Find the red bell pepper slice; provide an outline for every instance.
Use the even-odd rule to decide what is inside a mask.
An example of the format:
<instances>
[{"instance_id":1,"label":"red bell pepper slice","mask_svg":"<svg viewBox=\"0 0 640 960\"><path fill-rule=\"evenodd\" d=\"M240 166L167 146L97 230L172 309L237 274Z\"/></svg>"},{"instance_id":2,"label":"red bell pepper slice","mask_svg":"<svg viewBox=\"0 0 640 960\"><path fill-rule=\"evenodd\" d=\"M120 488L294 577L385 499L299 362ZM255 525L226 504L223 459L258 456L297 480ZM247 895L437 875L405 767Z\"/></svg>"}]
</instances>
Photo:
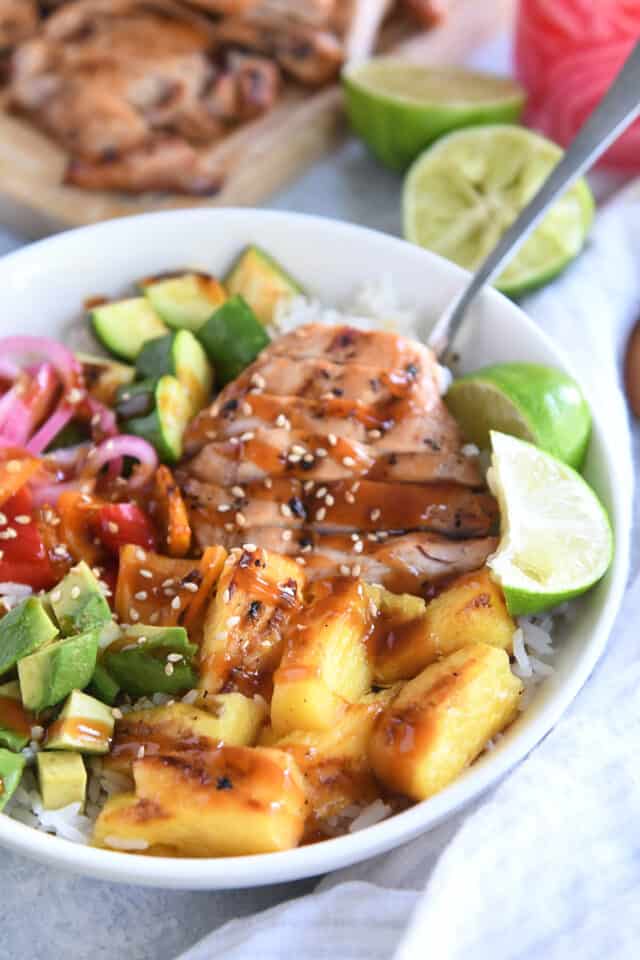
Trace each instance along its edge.
<instances>
[{"instance_id":1,"label":"red bell pepper slice","mask_svg":"<svg viewBox=\"0 0 640 960\"><path fill-rule=\"evenodd\" d=\"M115 503L102 506L99 513L98 522L98 535L107 550L117 556L122 545L132 544L154 551L157 545L157 533L150 519L136 503Z\"/></svg>"},{"instance_id":2,"label":"red bell pepper slice","mask_svg":"<svg viewBox=\"0 0 640 960\"><path fill-rule=\"evenodd\" d=\"M0 578L0 582L9 582L29 585L35 590L48 589L56 583L56 576L32 511L32 495L26 486L4 503L0 509Z\"/></svg>"}]
</instances>

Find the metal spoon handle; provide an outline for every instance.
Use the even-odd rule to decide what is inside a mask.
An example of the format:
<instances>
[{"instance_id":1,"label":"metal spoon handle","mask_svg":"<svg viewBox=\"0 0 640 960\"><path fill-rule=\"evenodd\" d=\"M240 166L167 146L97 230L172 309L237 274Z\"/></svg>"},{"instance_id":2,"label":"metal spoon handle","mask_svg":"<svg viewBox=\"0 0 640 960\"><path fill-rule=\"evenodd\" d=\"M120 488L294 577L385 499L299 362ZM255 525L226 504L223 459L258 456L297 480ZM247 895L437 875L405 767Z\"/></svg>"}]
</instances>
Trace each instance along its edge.
<instances>
[{"instance_id":1,"label":"metal spoon handle","mask_svg":"<svg viewBox=\"0 0 640 960\"><path fill-rule=\"evenodd\" d=\"M431 332L428 342L438 357L442 357L456 336L468 307L484 286L495 278L539 223L549 208L575 180L592 166L615 140L640 114L640 42L638 42L607 94L585 123L570 145L562 158L530 202L522 211L465 287L444 312Z\"/></svg>"}]
</instances>

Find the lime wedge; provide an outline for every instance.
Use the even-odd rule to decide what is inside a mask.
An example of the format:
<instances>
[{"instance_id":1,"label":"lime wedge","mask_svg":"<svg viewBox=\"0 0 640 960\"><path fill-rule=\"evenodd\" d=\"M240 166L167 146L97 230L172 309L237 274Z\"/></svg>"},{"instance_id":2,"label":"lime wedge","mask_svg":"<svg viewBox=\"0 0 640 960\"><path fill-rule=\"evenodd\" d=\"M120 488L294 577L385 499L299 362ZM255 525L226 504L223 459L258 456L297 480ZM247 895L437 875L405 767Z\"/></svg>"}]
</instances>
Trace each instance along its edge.
<instances>
[{"instance_id":1,"label":"lime wedge","mask_svg":"<svg viewBox=\"0 0 640 960\"><path fill-rule=\"evenodd\" d=\"M588 445L591 431L591 414L580 388L572 378L558 369L530 363L509 363L487 367L460 378L452 384L445 398L445 402L459 423L466 438L483 449L488 448L490 431L495 430L527 440L576 469L582 466Z\"/></svg>"},{"instance_id":2,"label":"lime wedge","mask_svg":"<svg viewBox=\"0 0 640 960\"><path fill-rule=\"evenodd\" d=\"M525 103L525 94L522 88L511 79L457 68L433 68L397 59L382 57L345 68L343 79L347 109L353 129L361 137L383 164L397 170L405 170L426 147L439 137L456 129L476 124L517 122Z\"/></svg>"},{"instance_id":3,"label":"lime wedge","mask_svg":"<svg viewBox=\"0 0 640 960\"><path fill-rule=\"evenodd\" d=\"M501 537L498 550L488 562L494 576L503 589L509 610L513 615L530 615L553 607L586 591L603 577L610 565L613 551L613 537L606 511L591 488L572 468L532 445L519 439L495 431L491 433L492 463L488 477L489 485L499 501L501 517Z\"/></svg>"},{"instance_id":4,"label":"lime wedge","mask_svg":"<svg viewBox=\"0 0 640 960\"><path fill-rule=\"evenodd\" d=\"M473 271L480 265L562 157L562 150L544 137L520 127L507 125L494 125L458 131L442 139L419 158L408 173L404 189L404 230L408 239ZM507 295L516 296L542 285L562 271L582 249L593 217L594 201L586 181L580 179L556 203L494 284Z\"/></svg>"}]
</instances>

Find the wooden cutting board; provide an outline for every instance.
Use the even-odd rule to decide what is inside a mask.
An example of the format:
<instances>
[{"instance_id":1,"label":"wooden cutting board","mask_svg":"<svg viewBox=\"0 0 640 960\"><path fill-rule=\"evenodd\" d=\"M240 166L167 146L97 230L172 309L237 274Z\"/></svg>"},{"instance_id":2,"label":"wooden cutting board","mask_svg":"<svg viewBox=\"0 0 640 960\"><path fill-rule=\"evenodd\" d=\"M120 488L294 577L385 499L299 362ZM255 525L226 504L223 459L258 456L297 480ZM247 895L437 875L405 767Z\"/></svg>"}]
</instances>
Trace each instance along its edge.
<instances>
[{"instance_id":1,"label":"wooden cutting board","mask_svg":"<svg viewBox=\"0 0 640 960\"><path fill-rule=\"evenodd\" d=\"M276 108L260 120L242 128L211 149L215 165L225 172L224 186L214 198L196 198L173 194L130 196L108 192L92 192L61 184L66 164L65 151L26 122L9 114L0 105L0 223L32 238L61 229L153 210L259 204L341 143L346 131L340 87L335 86L315 94L292 92L283 97ZM451 13L445 23L429 31L408 37L391 29L383 39L382 48L434 64L462 64L473 50L510 27L516 0L450 0Z\"/></svg>"}]
</instances>

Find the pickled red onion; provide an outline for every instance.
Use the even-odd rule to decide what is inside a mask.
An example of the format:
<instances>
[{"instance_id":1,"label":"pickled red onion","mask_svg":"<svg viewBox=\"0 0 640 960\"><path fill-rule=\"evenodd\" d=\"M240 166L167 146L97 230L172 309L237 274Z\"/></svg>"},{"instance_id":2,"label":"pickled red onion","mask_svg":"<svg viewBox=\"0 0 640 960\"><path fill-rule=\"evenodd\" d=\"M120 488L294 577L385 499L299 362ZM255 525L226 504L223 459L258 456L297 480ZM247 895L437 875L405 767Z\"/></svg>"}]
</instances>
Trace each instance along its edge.
<instances>
[{"instance_id":1,"label":"pickled red onion","mask_svg":"<svg viewBox=\"0 0 640 960\"><path fill-rule=\"evenodd\" d=\"M89 475L95 475L105 465L116 459L128 457L138 460L140 465L129 480L128 483L131 488L139 487L147 481L158 466L158 456L153 446L141 438L131 435L118 435L107 440L92 449L88 454L87 463Z\"/></svg>"}]
</instances>

